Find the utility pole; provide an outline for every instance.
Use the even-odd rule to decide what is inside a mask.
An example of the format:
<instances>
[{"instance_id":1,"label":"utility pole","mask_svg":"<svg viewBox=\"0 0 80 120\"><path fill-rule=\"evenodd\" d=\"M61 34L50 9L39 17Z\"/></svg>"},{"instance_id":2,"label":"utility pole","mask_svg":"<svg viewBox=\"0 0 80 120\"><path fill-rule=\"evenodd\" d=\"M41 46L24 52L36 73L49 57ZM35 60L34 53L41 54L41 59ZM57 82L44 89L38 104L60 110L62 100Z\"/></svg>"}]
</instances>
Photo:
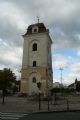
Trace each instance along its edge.
<instances>
[{"instance_id":1,"label":"utility pole","mask_svg":"<svg viewBox=\"0 0 80 120\"><path fill-rule=\"evenodd\" d=\"M63 68L58 69L61 71L61 88L62 86L62 74Z\"/></svg>"},{"instance_id":2,"label":"utility pole","mask_svg":"<svg viewBox=\"0 0 80 120\"><path fill-rule=\"evenodd\" d=\"M38 24L39 22L39 16L37 16Z\"/></svg>"}]
</instances>

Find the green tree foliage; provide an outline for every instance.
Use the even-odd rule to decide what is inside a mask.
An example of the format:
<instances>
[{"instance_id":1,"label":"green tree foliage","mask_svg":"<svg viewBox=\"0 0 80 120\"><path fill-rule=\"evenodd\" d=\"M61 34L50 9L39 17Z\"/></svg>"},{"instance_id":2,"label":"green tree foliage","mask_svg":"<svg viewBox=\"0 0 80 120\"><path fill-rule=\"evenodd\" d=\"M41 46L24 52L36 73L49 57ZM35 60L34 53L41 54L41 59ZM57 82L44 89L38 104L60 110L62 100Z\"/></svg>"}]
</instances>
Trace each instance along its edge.
<instances>
[{"instance_id":1,"label":"green tree foliage","mask_svg":"<svg viewBox=\"0 0 80 120\"><path fill-rule=\"evenodd\" d=\"M18 81L15 80L15 83L13 89L13 93L21 91L20 90L20 80Z\"/></svg>"},{"instance_id":2,"label":"green tree foliage","mask_svg":"<svg viewBox=\"0 0 80 120\"><path fill-rule=\"evenodd\" d=\"M77 80L77 77L75 80L76 87L76 91L80 92L80 81Z\"/></svg>"},{"instance_id":3,"label":"green tree foliage","mask_svg":"<svg viewBox=\"0 0 80 120\"><path fill-rule=\"evenodd\" d=\"M13 83L15 83L16 79L16 77L14 73L9 69L7 68L2 69L4 70L0 70L0 88L1 90L6 89L4 90L9 89L11 88Z\"/></svg>"},{"instance_id":4,"label":"green tree foliage","mask_svg":"<svg viewBox=\"0 0 80 120\"><path fill-rule=\"evenodd\" d=\"M6 90L11 90L14 83L15 86L15 84L16 78L14 73L9 69L7 68L2 69L4 70L0 70L0 91L1 89L3 94L2 95L2 102L4 105L4 99L6 92Z\"/></svg>"},{"instance_id":5,"label":"green tree foliage","mask_svg":"<svg viewBox=\"0 0 80 120\"><path fill-rule=\"evenodd\" d=\"M80 83L77 83L76 86L76 91L80 92Z\"/></svg>"},{"instance_id":6,"label":"green tree foliage","mask_svg":"<svg viewBox=\"0 0 80 120\"><path fill-rule=\"evenodd\" d=\"M61 92L65 94L69 94L75 91L73 90L75 89L63 88L54 88L52 89L51 90L51 94L53 95L55 93L61 93Z\"/></svg>"}]
</instances>

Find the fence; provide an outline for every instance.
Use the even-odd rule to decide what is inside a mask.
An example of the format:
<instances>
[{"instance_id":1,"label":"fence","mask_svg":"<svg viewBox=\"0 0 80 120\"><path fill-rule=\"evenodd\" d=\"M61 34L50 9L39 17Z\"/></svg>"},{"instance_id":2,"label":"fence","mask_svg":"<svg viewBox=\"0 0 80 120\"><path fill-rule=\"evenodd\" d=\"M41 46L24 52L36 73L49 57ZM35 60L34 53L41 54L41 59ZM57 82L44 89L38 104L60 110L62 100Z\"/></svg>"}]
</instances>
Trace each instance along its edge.
<instances>
[{"instance_id":1,"label":"fence","mask_svg":"<svg viewBox=\"0 0 80 120\"><path fill-rule=\"evenodd\" d=\"M44 99L40 101L39 102L39 108L40 106L39 110L46 111L63 111L76 110L80 110L80 95L78 94L65 94L67 95L58 93L56 95L55 93L52 97L52 99L48 99L50 98L46 99L48 100Z\"/></svg>"}]
</instances>

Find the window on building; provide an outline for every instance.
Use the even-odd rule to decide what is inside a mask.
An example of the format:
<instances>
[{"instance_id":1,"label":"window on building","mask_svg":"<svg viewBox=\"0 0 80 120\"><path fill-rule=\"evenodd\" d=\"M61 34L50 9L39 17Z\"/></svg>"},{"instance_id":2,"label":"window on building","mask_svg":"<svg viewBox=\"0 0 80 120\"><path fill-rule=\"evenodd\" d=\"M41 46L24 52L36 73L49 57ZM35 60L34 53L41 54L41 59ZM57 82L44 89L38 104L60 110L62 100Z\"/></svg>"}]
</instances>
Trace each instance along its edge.
<instances>
[{"instance_id":1,"label":"window on building","mask_svg":"<svg viewBox=\"0 0 80 120\"><path fill-rule=\"evenodd\" d=\"M35 42L32 47L33 52L34 51L37 51L37 44Z\"/></svg>"},{"instance_id":2,"label":"window on building","mask_svg":"<svg viewBox=\"0 0 80 120\"><path fill-rule=\"evenodd\" d=\"M38 26L34 26L32 29L32 33L37 33L38 31Z\"/></svg>"},{"instance_id":3,"label":"window on building","mask_svg":"<svg viewBox=\"0 0 80 120\"><path fill-rule=\"evenodd\" d=\"M33 67L36 67L36 61L33 61Z\"/></svg>"},{"instance_id":4,"label":"window on building","mask_svg":"<svg viewBox=\"0 0 80 120\"><path fill-rule=\"evenodd\" d=\"M37 29L35 27L34 32L37 32Z\"/></svg>"},{"instance_id":5,"label":"window on building","mask_svg":"<svg viewBox=\"0 0 80 120\"><path fill-rule=\"evenodd\" d=\"M32 82L35 83L36 83L36 79L37 78L33 77Z\"/></svg>"}]
</instances>

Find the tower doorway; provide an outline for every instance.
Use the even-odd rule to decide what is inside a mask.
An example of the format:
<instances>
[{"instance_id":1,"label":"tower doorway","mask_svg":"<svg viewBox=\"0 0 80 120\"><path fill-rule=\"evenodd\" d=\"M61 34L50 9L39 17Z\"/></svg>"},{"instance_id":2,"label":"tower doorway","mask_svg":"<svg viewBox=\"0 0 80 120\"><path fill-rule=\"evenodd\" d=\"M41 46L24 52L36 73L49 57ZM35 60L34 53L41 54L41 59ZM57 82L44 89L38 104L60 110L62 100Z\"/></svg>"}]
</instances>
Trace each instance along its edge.
<instances>
[{"instance_id":1,"label":"tower doorway","mask_svg":"<svg viewBox=\"0 0 80 120\"><path fill-rule=\"evenodd\" d=\"M39 88L38 90L37 83L40 82L41 82L40 77L38 73L32 73L29 77L29 82L28 80L29 84L28 89L28 94L30 95L34 95L39 93Z\"/></svg>"}]
</instances>

